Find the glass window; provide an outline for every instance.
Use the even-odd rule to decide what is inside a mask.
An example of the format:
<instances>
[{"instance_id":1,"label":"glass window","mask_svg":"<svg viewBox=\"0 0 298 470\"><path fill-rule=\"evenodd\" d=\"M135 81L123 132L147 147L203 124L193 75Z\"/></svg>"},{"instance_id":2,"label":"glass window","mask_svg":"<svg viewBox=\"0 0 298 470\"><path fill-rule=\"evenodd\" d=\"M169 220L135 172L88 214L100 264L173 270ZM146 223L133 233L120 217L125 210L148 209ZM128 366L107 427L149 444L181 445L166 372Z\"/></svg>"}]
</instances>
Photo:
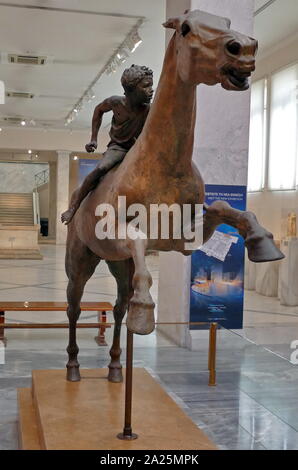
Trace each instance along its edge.
<instances>
[{"instance_id":1,"label":"glass window","mask_svg":"<svg viewBox=\"0 0 298 470\"><path fill-rule=\"evenodd\" d=\"M286 190L295 189L296 185L297 151L297 107L298 64L296 64L276 73L272 75L271 88L270 138L269 161L268 188L272 190Z\"/></svg>"},{"instance_id":2,"label":"glass window","mask_svg":"<svg viewBox=\"0 0 298 470\"><path fill-rule=\"evenodd\" d=\"M249 149L248 176L248 191L261 191L264 187L265 154L266 136L266 107L267 85L267 79L262 79L252 84L251 89L251 103L250 126Z\"/></svg>"}]
</instances>

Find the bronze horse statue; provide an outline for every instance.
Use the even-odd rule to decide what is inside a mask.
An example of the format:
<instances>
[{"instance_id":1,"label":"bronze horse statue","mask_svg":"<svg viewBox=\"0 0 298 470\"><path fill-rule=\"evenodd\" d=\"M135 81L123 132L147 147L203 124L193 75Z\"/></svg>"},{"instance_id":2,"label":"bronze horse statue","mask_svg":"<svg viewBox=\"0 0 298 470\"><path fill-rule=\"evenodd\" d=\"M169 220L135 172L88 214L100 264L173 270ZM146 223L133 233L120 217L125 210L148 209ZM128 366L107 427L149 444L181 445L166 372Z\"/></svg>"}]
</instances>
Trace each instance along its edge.
<instances>
[{"instance_id":1,"label":"bronze horse statue","mask_svg":"<svg viewBox=\"0 0 298 470\"><path fill-rule=\"evenodd\" d=\"M219 83L227 90L243 91L249 88L248 78L255 69L255 56L257 49L257 41L230 29L230 23L228 19L195 10L178 17L169 19L164 26L175 30L166 52L163 68L154 101L141 134L120 165L110 170L97 187L84 200L68 227L66 270L69 280L67 289L69 328L67 379L71 381L80 380L76 334L76 324L80 314L80 303L86 283L93 273L100 260L105 260L117 283L118 293L114 311L115 325L108 379L114 383L122 380L120 357L120 331L123 318L128 308L127 327L134 333L145 335L154 330L154 305L149 290L152 284L152 279L145 262L145 255L149 250L174 251L189 255L192 251L185 251L185 239L140 239L111 239L98 239L94 230L99 219L96 215L97 206L104 203L112 205L117 213L118 196L126 196L127 206L137 202L144 205L148 210L151 204L190 204L195 217L195 204L204 204L204 183L198 170L192 163L194 132L196 117L196 88L198 84L214 85ZM253 213L234 210L228 203L217 201L209 206L205 205L204 224L204 242L209 239L218 225L226 223L236 228L244 238L250 260L257 262L281 259L283 255L274 244L272 235L259 225Z\"/></svg>"}]
</instances>

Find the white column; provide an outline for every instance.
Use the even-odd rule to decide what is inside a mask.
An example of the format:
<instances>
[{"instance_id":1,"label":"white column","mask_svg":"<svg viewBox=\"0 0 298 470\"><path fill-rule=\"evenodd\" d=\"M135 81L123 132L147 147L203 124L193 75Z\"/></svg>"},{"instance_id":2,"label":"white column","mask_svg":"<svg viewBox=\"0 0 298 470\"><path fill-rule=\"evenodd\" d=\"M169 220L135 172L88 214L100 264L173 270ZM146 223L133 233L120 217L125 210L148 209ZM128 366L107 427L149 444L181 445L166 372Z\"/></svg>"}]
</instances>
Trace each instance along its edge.
<instances>
[{"instance_id":1,"label":"white column","mask_svg":"<svg viewBox=\"0 0 298 470\"><path fill-rule=\"evenodd\" d=\"M197 90L197 123L195 133L194 153L193 158L203 177L205 184L246 185L247 180L250 105L250 90L244 92L226 91L220 85L209 87L205 85L200 85ZM254 0L192 0L192 9L199 9L216 15L228 17L231 21L231 29L253 37L253 22Z\"/></svg>"},{"instance_id":2,"label":"white column","mask_svg":"<svg viewBox=\"0 0 298 470\"><path fill-rule=\"evenodd\" d=\"M172 252L173 253L159 252L159 270L158 301L158 307L157 320L163 322L178 322L189 321L189 290L190 268L190 259L178 253ZM179 345L184 346L188 345L190 341L189 331L188 327L176 325L163 325L156 327L168 337ZM182 15L186 10L191 9L191 0L167 0L166 5L166 19L173 17ZM172 29L166 29L166 48L174 32Z\"/></svg>"},{"instance_id":3,"label":"white column","mask_svg":"<svg viewBox=\"0 0 298 470\"><path fill-rule=\"evenodd\" d=\"M202 174L206 184L246 185L247 178L249 127L250 92L230 92L222 89L220 85L212 87L201 85L197 89L198 103L197 123L195 131L195 144L193 158ZM174 253L160 253L160 273L158 307L158 321L189 321L190 259ZM253 36L253 22L254 0L191 0L191 10L198 9L230 18L232 22L231 29ZM160 328L173 340L182 346L191 346L191 336L188 330L178 326L164 327ZM169 0L167 1L172 8L175 3L177 8L175 12L171 9L171 16L183 14L186 4Z\"/></svg>"},{"instance_id":4,"label":"white column","mask_svg":"<svg viewBox=\"0 0 298 470\"><path fill-rule=\"evenodd\" d=\"M61 221L61 213L67 210L69 202L69 158L70 152L63 150L57 150L57 177L56 181L57 183L56 187L57 189L57 201L56 224L56 244L66 244L67 229L65 225Z\"/></svg>"}]
</instances>

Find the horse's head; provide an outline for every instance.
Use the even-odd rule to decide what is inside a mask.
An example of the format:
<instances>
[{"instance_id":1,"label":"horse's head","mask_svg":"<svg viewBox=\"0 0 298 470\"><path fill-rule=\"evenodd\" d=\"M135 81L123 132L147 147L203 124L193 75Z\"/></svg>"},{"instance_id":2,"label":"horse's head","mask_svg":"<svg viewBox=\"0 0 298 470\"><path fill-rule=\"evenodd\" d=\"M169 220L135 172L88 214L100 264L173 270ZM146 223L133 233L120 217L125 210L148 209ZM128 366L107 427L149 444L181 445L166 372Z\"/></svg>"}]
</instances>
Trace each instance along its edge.
<instances>
[{"instance_id":1,"label":"horse's head","mask_svg":"<svg viewBox=\"0 0 298 470\"><path fill-rule=\"evenodd\" d=\"M202 83L209 85L220 83L224 89L242 91L249 88L248 78L255 69L255 55L257 51L258 44L256 40L230 29L230 20L197 10L184 13L181 17L171 18L163 25L167 28L176 29L175 40L178 73L183 82L195 85Z\"/></svg>"}]
</instances>

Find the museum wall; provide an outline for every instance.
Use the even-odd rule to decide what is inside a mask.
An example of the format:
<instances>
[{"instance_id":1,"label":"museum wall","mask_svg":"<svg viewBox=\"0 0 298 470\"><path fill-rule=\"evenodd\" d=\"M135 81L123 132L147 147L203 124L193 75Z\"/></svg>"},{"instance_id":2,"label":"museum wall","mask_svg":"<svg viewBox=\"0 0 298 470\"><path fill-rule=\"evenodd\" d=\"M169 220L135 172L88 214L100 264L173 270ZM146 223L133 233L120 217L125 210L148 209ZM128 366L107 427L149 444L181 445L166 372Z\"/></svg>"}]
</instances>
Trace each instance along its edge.
<instances>
[{"instance_id":1,"label":"museum wall","mask_svg":"<svg viewBox=\"0 0 298 470\"><path fill-rule=\"evenodd\" d=\"M248 209L255 212L260 222L273 232L276 239L279 240L284 234L285 229L282 224L288 212L296 212L298 205L298 190L291 191L265 191L248 194ZM298 61L298 34L297 34L286 39L276 47L270 50L258 58L254 80L258 80L287 65Z\"/></svg>"},{"instance_id":2,"label":"museum wall","mask_svg":"<svg viewBox=\"0 0 298 470\"><path fill-rule=\"evenodd\" d=\"M45 169L45 164L17 163L12 163L0 162L0 185L2 193L32 193L35 187L35 175Z\"/></svg>"},{"instance_id":3,"label":"museum wall","mask_svg":"<svg viewBox=\"0 0 298 470\"><path fill-rule=\"evenodd\" d=\"M248 163L247 148L247 131L249 124L249 116L250 90L239 93L224 90L220 85L213 87L202 85L197 88L197 125L195 133L194 151L193 158L201 173L206 184L247 185L247 167ZM228 17L232 20L231 29L251 35L253 27L253 14L254 2L250 0L241 3L241 15L239 11L239 0L192 0L192 8L199 8L205 11ZM228 127L226 118L228 114L229 118Z\"/></svg>"},{"instance_id":4,"label":"museum wall","mask_svg":"<svg viewBox=\"0 0 298 470\"><path fill-rule=\"evenodd\" d=\"M48 130L28 128L27 129L19 128L11 128L7 127L1 132L0 141L0 147L10 149L30 149L32 148L36 150L52 150L63 149L73 151L81 151L89 138L89 131L73 131L73 132L61 130Z\"/></svg>"},{"instance_id":5,"label":"museum wall","mask_svg":"<svg viewBox=\"0 0 298 470\"><path fill-rule=\"evenodd\" d=\"M197 95L197 116L193 159L207 184L246 185L247 179L248 151L250 108L250 91L238 93L223 90L220 85L209 87L200 84ZM158 321L189 321L189 299L191 258L175 253L160 253L160 269L159 292ZM200 9L210 13L228 17L232 20L232 29L238 30L251 36L253 29L253 20L254 0L247 0L240 4L239 0L193 0L189 2L180 2L178 11L170 13L178 15L190 5L191 9ZM175 342L182 346L192 347L192 339L188 326L184 328L180 326L175 327L157 327L161 330ZM167 5L176 4L178 8L177 2L171 0Z\"/></svg>"}]
</instances>

